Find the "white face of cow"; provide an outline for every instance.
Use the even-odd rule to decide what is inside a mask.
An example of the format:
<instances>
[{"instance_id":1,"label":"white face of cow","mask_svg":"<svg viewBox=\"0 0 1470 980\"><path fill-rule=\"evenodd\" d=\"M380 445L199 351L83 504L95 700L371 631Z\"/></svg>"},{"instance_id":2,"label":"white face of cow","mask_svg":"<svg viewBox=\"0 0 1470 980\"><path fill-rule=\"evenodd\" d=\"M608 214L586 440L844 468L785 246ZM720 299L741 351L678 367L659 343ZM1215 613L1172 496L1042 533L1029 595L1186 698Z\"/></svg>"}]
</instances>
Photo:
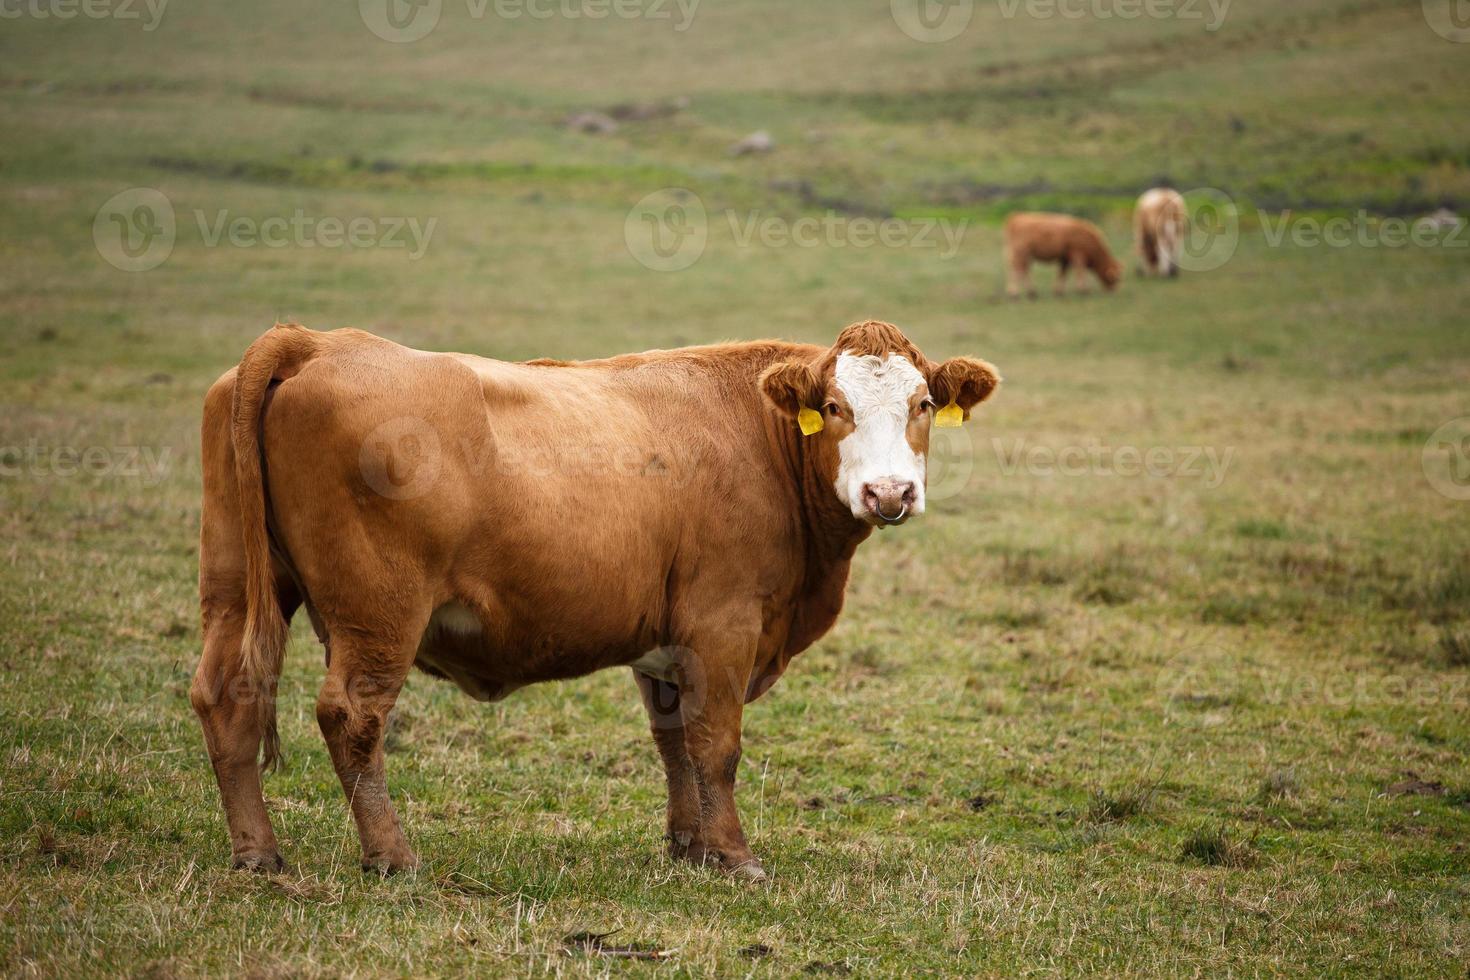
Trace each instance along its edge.
<instances>
[{"instance_id":1,"label":"white face of cow","mask_svg":"<svg viewBox=\"0 0 1470 980\"><path fill-rule=\"evenodd\" d=\"M925 391L925 377L906 357L892 352L884 357L840 353L835 364L835 382L850 411L853 430L838 442L839 466L834 488L839 498L857 518L876 523L894 523L923 512L925 500L926 458L909 443L908 430L914 415L914 396Z\"/></svg>"}]
</instances>

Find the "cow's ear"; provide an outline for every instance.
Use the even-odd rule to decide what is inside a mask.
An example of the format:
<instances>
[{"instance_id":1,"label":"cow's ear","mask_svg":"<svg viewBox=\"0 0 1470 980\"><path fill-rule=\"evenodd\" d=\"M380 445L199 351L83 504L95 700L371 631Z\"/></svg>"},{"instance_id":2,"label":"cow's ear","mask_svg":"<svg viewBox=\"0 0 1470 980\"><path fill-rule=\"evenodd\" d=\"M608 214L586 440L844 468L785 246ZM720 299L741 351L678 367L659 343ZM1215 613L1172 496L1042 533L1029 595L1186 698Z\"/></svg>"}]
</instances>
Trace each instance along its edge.
<instances>
[{"instance_id":1,"label":"cow's ear","mask_svg":"<svg viewBox=\"0 0 1470 980\"><path fill-rule=\"evenodd\" d=\"M1002 380L994 366L983 360L965 357L956 357L945 361L931 369L928 381L931 396L940 408L952 403L958 405L968 421L972 407L989 398Z\"/></svg>"},{"instance_id":2,"label":"cow's ear","mask_svg":"<svg viewBox=\"0 0 1470 980\"><path fill-rule=\"evenodd\" d=\"M789 416L795 417L803 408L816 408L821 394L816 374L808 364L800 361L788 361L775 364L765 370L760 378L760 387L767 400L780 411Z\"/></svg>"}]
</instances>

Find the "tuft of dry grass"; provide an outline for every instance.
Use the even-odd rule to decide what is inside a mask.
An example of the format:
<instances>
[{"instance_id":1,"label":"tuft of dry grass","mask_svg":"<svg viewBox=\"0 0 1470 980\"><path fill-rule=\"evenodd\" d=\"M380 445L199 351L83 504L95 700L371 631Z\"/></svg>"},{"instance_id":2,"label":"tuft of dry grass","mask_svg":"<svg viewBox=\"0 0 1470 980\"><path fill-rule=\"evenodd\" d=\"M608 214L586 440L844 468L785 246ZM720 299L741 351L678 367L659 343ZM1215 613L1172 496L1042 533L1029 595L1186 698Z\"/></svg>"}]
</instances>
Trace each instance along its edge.
<instances>
[{"instance_id":1,"label":"tuft of dry grass","mask_svg":"<svg viewBox=\"0 0 1470 980\"><path fill-rule=\"evenodd\" d=\"M1181 855L1183 859L1211 866L1234 868L1251 868L1259 861L1259 855L1252 841L1238 839L1226 830L1223 825L1201 826L1189 833L1181 847Z\"/></svg>"}]
</instances>

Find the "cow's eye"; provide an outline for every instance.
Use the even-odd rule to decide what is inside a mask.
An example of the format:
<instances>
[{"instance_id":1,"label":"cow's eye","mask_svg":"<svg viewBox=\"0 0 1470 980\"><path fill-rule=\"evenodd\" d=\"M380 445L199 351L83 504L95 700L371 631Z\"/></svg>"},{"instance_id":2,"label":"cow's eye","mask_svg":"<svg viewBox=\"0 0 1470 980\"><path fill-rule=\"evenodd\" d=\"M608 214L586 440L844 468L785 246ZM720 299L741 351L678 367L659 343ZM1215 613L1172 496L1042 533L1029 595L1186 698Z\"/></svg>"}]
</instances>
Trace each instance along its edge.
<instances>
[{"instance_id":1,"label":"cow's eye","mask_svg":"<svg viewBox=\"0 0 1470 980\"><path fill-rule=\"evenodd\" d=\"M917 414L922 414L937 407L936 404L932 398L926 396L920 403Z\"/></svg>"},{"instance_id":2,"label":"cow's eye","mask_svg":"<svg viewBox=\"0 0 1470 980\"><path fill-rule=\"evenodd\" d=\"M831 418L838 418L841 414L840 406L834 401L830 401L824 405L824 413Z\"/></svg>"}]
</instances>

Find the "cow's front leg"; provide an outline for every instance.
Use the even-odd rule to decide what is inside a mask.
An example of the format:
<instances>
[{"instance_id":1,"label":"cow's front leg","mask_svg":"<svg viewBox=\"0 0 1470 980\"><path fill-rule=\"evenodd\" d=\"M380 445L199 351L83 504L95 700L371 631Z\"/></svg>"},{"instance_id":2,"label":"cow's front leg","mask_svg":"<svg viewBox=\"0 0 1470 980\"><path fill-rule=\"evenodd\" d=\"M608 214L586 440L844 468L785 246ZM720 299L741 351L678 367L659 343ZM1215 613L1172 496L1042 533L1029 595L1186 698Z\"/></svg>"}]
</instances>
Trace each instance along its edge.
<instances>
[{"instance_id":1,"label":"cow's front leg","mask_svg":"<svg viewBox=\"0 0 1470 980\"><path fill-rule=\"evenodd\" d=\"M733 648L727 635L706 646L696 645L683 669L681 679L681 713L684 726L685 747L694 775L699 799L700 829L698 844L690 847L688 858L719 864L724 870L754 880L765 879L765 872L747 844L735 803L734 786L741 755L741 726L744 700L753 661L753 641L748 651Z\"/></svg>"},{"instance_id":2,"label":"cow's front leg","mask_svg":"<svg viewBox=\"0 0 1470 980\"><path fill-rule=\"evenodd\" d=\"M670 857L687 858L692 850L702 855L704 847L700 829L700 800L696 778L686 749L679 688L673 683L648 677L635 671L635 675L648 717L653 737L665 769L668 795L666 833Z\"/></svg>"},{"instance_id":3,"label":"cow's front leg","mask_svg":"<svg viewBox=\"0 0 1470 980\"><path fill-rule=\"evenodd\" d=\"M1057 275L1054 284L1053 292L1055 297L1060 298L1064 296L1066 291L1066 285L1071 267L1071 263L1067 258L1063 258L1059 264Z\"/></svg>"},{"instance_id":4,"label":"cow's front leg","mask_svg":"<svg viewBox=\"0 0 1470 980\"><path fill-rule=\"evenodd\" d=\"M1022 282L1026 275L1026 264L1021 258L1011 247L1007 246L1005 252L1006 291L1009 298L1014 300L1020 297L1022 290Z\"/></svg>"},{"instance_id":5,"label":"cow's front leg","mask_svg":"<svg viewBox=\"0 0 1470 980\"><path fill-rule=\"evenodd\" d=\"M1089 275L1091 270L1085 253L1080 252L1073 253L1070 262L1075 274L1075 290L1078 294L1085 295L1090 292L1090 286Z\"/></svg>"}]
</instances>

